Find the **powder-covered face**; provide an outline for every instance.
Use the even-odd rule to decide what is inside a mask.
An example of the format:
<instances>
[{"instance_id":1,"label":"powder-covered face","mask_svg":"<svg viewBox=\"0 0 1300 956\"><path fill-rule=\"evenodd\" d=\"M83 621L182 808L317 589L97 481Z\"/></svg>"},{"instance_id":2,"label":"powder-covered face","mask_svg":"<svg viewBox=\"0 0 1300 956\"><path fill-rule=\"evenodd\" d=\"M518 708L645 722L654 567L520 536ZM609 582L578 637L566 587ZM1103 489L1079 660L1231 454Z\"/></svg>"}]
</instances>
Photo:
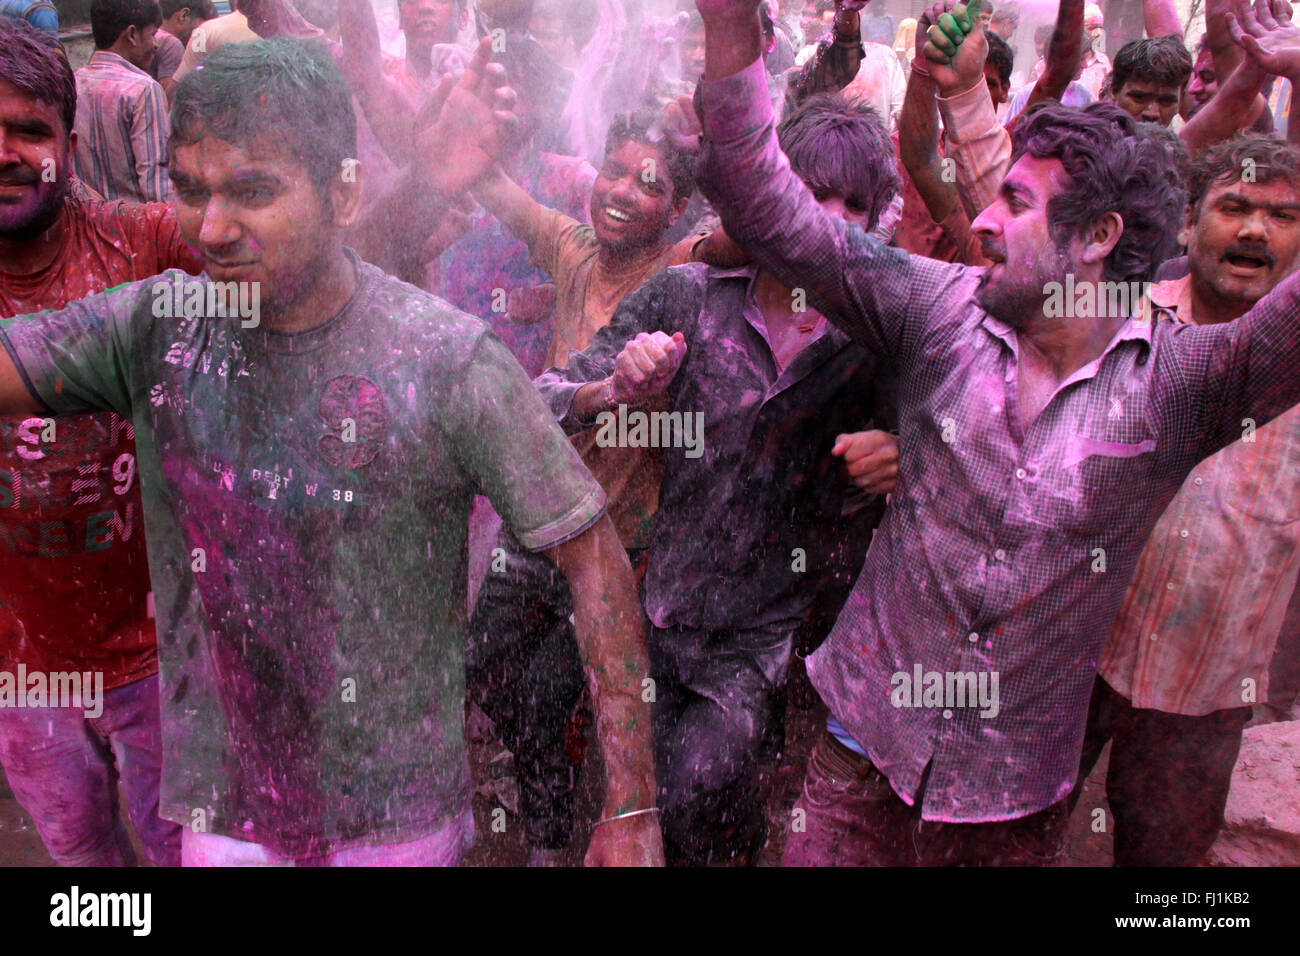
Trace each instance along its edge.
<instances>
[{"instance_id":1,"label":"powder-covered face","mask_svg":"<svg viewBox=\"0 0 1300 956\"><path fill-rule=\"evenodd\" d=\"M627 139L605 157L593 186L590 213L597 240L605 247L621 249L632 249L652 245L679 217L685 206L685 197L679 202L674 199L674 186L664 154L656 146Z\"/></svg>"},{"instance_id":2,"label":"powder-covered face","mask_svg":"<svg viewBox=\"0 0 1300 956\"><path fill-rule=\"evenodd\" d=\"M1278 178L1266 183L1234 181L1212 183L1199 208L1196 221L1182 238L1187 243L1192 280L1204 293L1221 303L1234 305L1246 312L1297 267L1300 256L1300 185Z\"/></svg>"},{"instance_id":3,"label":"powder-covered face","mask_svg":"<svg viewBox=\"0 0 1300 956\"><path fill-rule=\"evenodd\" d=\"M244 146L235 145L208 133L193 144L175 146L170 174L175 188L174 204L183 238L201 253L208 276L218 282L258 282L263 311L270 315L284 314L311 288L323 273L340 225L318 193L305 165L292 155L288 146L269 133Z\"/></svg>"},{"instance_id":4,"label":"powder-covered face","mask_svg":"<svg viewBox=\"0 0 1300 956\"><path fill-rule=\"evenodd\" d=\"M1062 282L1067 272L1076 271L1068 255L1059 251L1050 234L1047 210L1048 202L1063 190L1069 181L1060 159L1044 159L1025 154L1009 171L996 200L977 217L971 227L982 243L984 255L994 263L986 274L978 295L980 306L1007 325L1019 329L1029 328L1041 313L1049 282Z\"/></svg>"},{"instance_id":5,"label":"powder-covered face","mask_svg":"<svg viewBox=\"0 0 1300 956\"><path fill-rule=\"evenodd\" d=\"M0 78L0 238L26 242L45 231L57 218L71 172L71 151L75 142L75 133L65 132L59 108L35 98Z\"/></svg>"}]
</instances>

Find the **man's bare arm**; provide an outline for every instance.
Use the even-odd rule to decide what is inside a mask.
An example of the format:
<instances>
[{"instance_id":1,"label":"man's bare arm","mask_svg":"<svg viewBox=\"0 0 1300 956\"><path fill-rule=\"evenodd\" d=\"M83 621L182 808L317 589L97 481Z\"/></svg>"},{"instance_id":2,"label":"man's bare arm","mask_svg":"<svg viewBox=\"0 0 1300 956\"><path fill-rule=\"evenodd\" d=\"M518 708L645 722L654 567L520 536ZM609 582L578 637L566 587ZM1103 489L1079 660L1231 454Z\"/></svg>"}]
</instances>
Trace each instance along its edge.
<instances>
[{"instance_id":1,"label":"man's bare arm","mask_svg":"<svg viewBox=\"0 0 1300 956\"><path fill-rule=\"evenodd\" d=\"M0 414L13 415L45 413L43 406L31 393L24 382L7 349L0 347Z\"/></svg>"},{"instance_id":2,"label":"man's bare arm","mask_svg":"<svg viewBox=\"0 0 1300 956\"><path fill-rule=\"evenodd\" d=\"M475 184L471 191L473 198L498 220L513 234L531 248L534 239L532 225L537 222L544 208L507 175L500 166L496 164L491 171Z\"/></svg>"},{"instance_id":3,"label":"man's bare arm","mask_svg":"<svg viewBox=\"0 0 1300 956\"><path fill-rule=\"evenodd\" d=\"M651 731L649 660L645 647L643 618L628 557L608 516L577 537L545 552L568 580L573 600L577 637L596 710L596 726L606 774L602 822L594 830L585 861L589 865L663 865L663 847L656 813L630 814L657 806Z\"/></svg>"},{"instance_id":4,"label":"man's bare arm","mask_svg":"<svg viewBox=\"0 0 1300 956\"><path fill-rule=\"evenodd\" d=\"M960 204L954 177L945 178L939 150L940 135L939 112L936 98L937 88L930 76L914 68L908 82L903 108L900 114L898 128L901 160L935 222L943 222Z\"/></svg>"},{"instance_id":5,"label":"man's bare arm","mask_svg":"<svg viewBox=\"0 0 1300 956\"><path fill-rule=\"evenodd\" d=\"M1152 38L1169 35L1174 35L1182 39L1183 31L1174 0L1143 0L1143 8L1144 28L1147 36Z\"/></svg>"},{"instance_id":6,"label":"man's bare arm","mask_svg":"<svg viewBox=\"0 0 1300 956\"><path fill-rule=\"evenodd\" d=\"M1080 38L1083 33L1085 0L1061 0L1053 32L1045 52L1045 69L1030 94L1020 115L1025 115L1037 103L1048 101L1060 101L1077 73L1081 57Z\"/></svg>"}]
</instances>

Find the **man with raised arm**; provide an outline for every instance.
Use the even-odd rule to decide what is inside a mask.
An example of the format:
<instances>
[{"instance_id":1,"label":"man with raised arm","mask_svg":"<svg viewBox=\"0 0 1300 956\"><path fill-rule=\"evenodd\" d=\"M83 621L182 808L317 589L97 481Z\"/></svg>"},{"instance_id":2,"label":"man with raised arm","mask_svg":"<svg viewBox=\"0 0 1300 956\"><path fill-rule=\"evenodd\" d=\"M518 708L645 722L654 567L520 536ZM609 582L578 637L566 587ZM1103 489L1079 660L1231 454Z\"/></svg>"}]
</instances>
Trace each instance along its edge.
<instances>
[{"instance_id":1,"label":"man with raised arm","mask_svg":"<svg viewBox=\"0 0 1300 956\"><path fill-rule=\"evenodd\" d=\"M731 237L783 283L803 282L812 305L869 349L892 360L899 374L900 472L897 487L836 629L808 662L808 674L832 712L828 732L815 749L799 803L805 829L792 833L786 862L870 864L1025 864L1053 862L1063 849L1066 798L1075 778L1097 658L1144 543L1162 509L1197 462L1241 437L1244 418L1263 425L1300 401L1300 278L1288 278L1232 325L1197 327L1140 321L1141 285L1170 250L1184 196L1170 148L1112 105L1044 108L1017 127L1012 165L995 200L971 225L994 264L988 271L908 257L823 211L778 149L767 102L754 0L699 0L708 31L701 117L707 139L700 181ZM943 15L931 30L930 71L944 96L982 83L976 2Z\"/></svg>"}]
</instances>

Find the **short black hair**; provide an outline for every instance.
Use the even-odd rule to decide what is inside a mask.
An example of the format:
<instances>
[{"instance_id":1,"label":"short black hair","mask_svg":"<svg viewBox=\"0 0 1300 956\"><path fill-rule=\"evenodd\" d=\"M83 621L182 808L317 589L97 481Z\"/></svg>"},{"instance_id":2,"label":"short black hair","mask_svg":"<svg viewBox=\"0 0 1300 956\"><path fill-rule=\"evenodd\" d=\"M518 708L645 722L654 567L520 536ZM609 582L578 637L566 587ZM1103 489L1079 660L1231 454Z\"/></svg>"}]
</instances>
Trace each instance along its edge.
<instances>
[{"instance_id":1,"label":"short black hair","mask_svg":"<svg viewBox=\"0 0 1300 956\"><path fill-rule=\"evenodd\" d=\"M132 26L142 30L148 26L160 26L164 18L156 0L92 0L90 10L91 27L95 48L101 50L111 47L126 29Z\"/></svg>"},{"instance_id":2,"label":"short black hair","mask_svg":"<svg viewBox=\"0 0 1300 956\"><path fill-rule=\"evenodd\" d=\"M1002 37L990 32L986 34L988 46L987 62L993 64L1003 84L1009 84L1014 64L1014 54L1012 48Z\"/></svg>"},{"instance_id":3,"label":"short black hair","mask_svg":"<svg viewBox=\"0 0 1300 956\"><path fill-rule=\"evenodd\" d=\"M778 131L779 142L793 169L812 189L854 196L865 205L872 228L901 187L896 155L889 133L875 109L851 101L839 93L820 93L808 97L782 123Z\"/></svg>"},{"instance_id":4,"label":"short black hair","mask_svg":"<svg viewBox=\"0 0 1300 956\"><path fill-rule=\"evenodd\" d=\"M215 18L217 14L212 0L157 0L164 20L168 19L182 10L188 8L195 19L203 21Z\"/></svg>"},{"instance_id":5,"label":"short black hair","mask_svg":"<svg viewBox=\"0 0 1300 956\"><path fill-rule=\"evenodd\" d=\"M0 78L38 100L59 109L66 133L74 128L77 97L75 76L65 54L55 39L22 20L0 15Z\"/></svg>"},{"instance_id":6,"label":"short black hair","mask_svg":"<svg viewBox=\"0 0 1300 956\"><path fill-rule=\"evenodd\" d=\"M616 114L608 129L604 154L608 156L627 140L652 146L663 154L669 176L672 181L674 201L691 195L695 189L695 156L677 150L663 133L663 111L654 107L646 106L632 112Z\"/></svg>"},{"instance_id":7,"label":"short black hair","mask_svg":"<svg viewBox=\"0 0 1300 956\"><path fill-rule=\"evenodd\" d=\"M266 134L285 144L306 168L322 200L328 200L328 187L357 151L356 121L349 89L324 41L278 37L251 42L223 44L206 58L202 69L190 72L177 86L171 113L171 146L193 144L209 134L241 147Z\"/></svg>"},{"instance_id":8,"label":"short black hair","mask_svg":"<svg viewBox=\"0 0 1300 956\"><path fill-rule=\"evenodd\" d=\"M1195 215L1199 215L1201 205L1213 185L1244 181L1265 184L1280 179L1300 192L1300 147L1272 136L1247 131L1232 139L1218 143L1200 155L1193 164L1189 184L1189 202ZM1246 169L1250 171L1249 178L1244 177Z\"/></svg>"},{"instance_id":9,"label":"short black hair","mask_svg":"<svg viewBox=\"0 0 1300 956\"><path fill-rule=\"evenodd\" d=\"M1154 124L1140 124L1113 102L1097 102L1082 109L1053 105L1035 111L1014 129L1012 165L1026 154L1042 159L1058 159L1070 180L1060 193L1050 199L1047 208L1048 231L1059 249L1064 249L1073 238L1083 234L1108 212L1116 212L1124 222L1123 234L1104 264L1105 281L1147 281L1160 263L1173 256L1186 194L1175 149Z\"/></svg>"},{"instance_id":10,"label":"short black hair","mask_svg":"<svg viewBox=\"0 0 1300 956\"><path fill-rule=\"evenodd\" d=\"M1158 86L1175 86L1182 88L1188 83L1193 69L1193 61L1191 55L1180 38L1174 35L1135 40L1124 45L1116 55L1112 65L1110 85L1111 95L1117 96L1129 80L1152 83Z\"/></svg>"}]
</instances>

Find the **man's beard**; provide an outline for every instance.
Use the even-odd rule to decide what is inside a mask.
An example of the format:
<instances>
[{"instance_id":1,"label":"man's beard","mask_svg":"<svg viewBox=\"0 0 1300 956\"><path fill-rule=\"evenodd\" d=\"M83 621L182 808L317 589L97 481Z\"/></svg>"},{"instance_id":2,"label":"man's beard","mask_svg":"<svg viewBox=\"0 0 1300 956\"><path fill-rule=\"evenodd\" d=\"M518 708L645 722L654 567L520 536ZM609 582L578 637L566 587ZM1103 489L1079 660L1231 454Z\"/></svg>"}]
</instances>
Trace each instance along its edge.
<instances>
[{"instance_id":1,"label":"man's beard","mask_svg":"<svg viewBox=\"0 0 1300 956\"><path fill-rule=\"evenodd\" d=\"M70 187L67 179L63 178L54 184L54 188L42 196L33 212L22 222L0 229L0 240L16 243L22 243L34 240L52 226L62 212L64 200ZM0 211L0 222L3 222L4 214Z\"/></svg>"},{"instance_id":2,"label":"man's beard","mask_svg":"<svg viewBox=\"0 0 1300 956\"><path fill-rule=\"evenodd\" d=\"M986 272L977 293L977 303L988 313L1011 328L1019 330L1030 328L1043 318L1043 307L1048 295L1047 285L1052 282L1064 284L1070 264L1058 253L1051 253L1033 261L1030 267L1012 279L1009 264L1004 262L1001 274L992 282Z\"/></svg>"}]
</instances>

